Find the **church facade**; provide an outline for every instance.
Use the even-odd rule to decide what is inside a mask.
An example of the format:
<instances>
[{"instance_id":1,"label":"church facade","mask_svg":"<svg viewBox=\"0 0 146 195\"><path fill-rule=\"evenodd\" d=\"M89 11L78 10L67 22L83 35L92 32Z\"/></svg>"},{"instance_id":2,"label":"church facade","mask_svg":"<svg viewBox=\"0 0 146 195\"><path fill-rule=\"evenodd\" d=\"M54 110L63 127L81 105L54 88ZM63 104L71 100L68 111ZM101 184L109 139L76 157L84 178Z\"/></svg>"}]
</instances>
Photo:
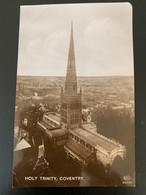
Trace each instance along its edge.
<instances>
[{"instance_id":1,"label":"church facade","mask_svg":"<svg viewBox=\"0 0 146 195\"><path fill-rule=\"evenodd\" d=\"M78 89L76 72L75 55L74 43L73 32L73 24L71 24L71 31L69 48L67 70L65 82L65 86L61 89L60 102L61 102L60 109L60 114L49 112L44 114L43 119L37 123L40 130L44 132L52 144L52 146L57 146L62 147L66 153L67 158L70 157L72 158L82 165L87 166L89 162L93 160L96 161L100 161L106 168L109 164L111 167L115 157L119 156L124 160L126 153L126 147L121 144L102 135L97 132L96 125L90 121L83 121L82 116L82 89Z\"/></svg>"}]
</instances>

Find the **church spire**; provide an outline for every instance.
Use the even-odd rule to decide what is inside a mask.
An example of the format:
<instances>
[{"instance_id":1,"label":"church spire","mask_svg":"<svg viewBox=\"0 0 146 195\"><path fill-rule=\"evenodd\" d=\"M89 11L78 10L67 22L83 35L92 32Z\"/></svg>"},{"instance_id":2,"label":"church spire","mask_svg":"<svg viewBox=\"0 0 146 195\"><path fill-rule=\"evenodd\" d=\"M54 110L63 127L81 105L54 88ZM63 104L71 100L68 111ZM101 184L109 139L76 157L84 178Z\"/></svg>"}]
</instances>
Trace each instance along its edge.
<instances>
[{"instance_id":1,"label":"church spire","mask_svg":"<svg viewBox=\"0 0 146 195\"><path fill-rule=\"evenodd\" d=\"M66 75L65 86L65 90L62 90L61 93L61 100L60 115L60 119L62 127L66 129L72 129L77 127L81 127L82 117L82 113L81 111L82 107L81 96L81 92L77 91L77 79L76 75L75 56L74 46L73 33L73 23L71 23L71 29L70 40L68 58L67 71Z\"/></svg>"},{"instance_id":2,"label":"church spire","mask_svg":"<svg viewBox=\"0 0 146 195\"><path fill-rule=\"evenodd\" d=\"M71 28L70 43L69 47L68 60L67 71L66 75L65 88L65 92L68 93L77 93L77 82L76 73L75 58L74 46L73 31L73 21L71 24Z\"/></svg>"}]
</instances>

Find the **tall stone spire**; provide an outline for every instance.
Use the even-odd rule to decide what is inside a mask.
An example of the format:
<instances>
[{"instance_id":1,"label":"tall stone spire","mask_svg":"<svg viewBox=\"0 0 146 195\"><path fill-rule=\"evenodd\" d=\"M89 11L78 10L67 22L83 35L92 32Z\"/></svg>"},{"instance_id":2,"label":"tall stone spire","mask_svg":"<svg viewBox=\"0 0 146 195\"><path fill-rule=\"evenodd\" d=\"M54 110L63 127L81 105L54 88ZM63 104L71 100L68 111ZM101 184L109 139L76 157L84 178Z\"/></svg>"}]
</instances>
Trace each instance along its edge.
<instances>
[{"instance_id":1,"label":"tall stone spire","mask_svg":"<svg viewBox=\"0 0 146 195\"><path fill-rule=\"evenodd\" d=\"M82 118L82 114L81 109L82 111L81 91L77 91L77 79L76 75L75 56L74 48L73 31L73 23L71 23L71 31L69 48L68 59L67 70L65 84L65 90L62 89L61 92L61 99L60 116L60 120L62 128L72 129L77 127L81 127Z\"/></svg>"},{"instance_id":2,"label":"tall stone spire","mask_svg":"<svg viewBox=\"0 0 146 195\"><path fill-rule=\"evenodd\" d=\"M76 73L75 58L74 46L73 31L73 21L71 24L71 28L70 43L69 47L68 60L67 71L66 75L65 88L65 92L69 94L76 93L77 93L77 82Z\"/></svg>"}]
</instances>

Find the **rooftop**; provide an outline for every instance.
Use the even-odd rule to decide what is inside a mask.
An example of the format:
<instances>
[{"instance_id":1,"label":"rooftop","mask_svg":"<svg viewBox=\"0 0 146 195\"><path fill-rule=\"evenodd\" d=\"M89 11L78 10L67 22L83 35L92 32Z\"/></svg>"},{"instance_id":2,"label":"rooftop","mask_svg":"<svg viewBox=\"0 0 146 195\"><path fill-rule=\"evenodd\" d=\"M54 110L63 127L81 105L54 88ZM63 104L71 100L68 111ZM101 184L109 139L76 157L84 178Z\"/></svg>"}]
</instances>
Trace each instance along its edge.
<instances>
[{"instance_id":1,"label":"rooftop","mask_svg":"<svg viewBox=\"0 0 146 195\"><path fill-rule=\"evenodd\" d=\"M56 129L51 127L49 124L43 121L41 121L37 124L40 126L45 130L46 134L53 136L51 137L56 137L65 135L67 132L67 130L66 129L56 128Z\"/></svg>"},{"instance_id":2,"label":"rooftop","mask_svg":"<svg viewBox=\"0 0 146 195\"><path fill-rule=\"evenodd\" d=\"M24 139L22 139L16 146L14 150L14 151L18 151L24 149L30 148L32 146Z\"/></svg>"},{"instance_id":3,"label":"rooftop","mask_svg":"<svg viewBox=\"0 0 146 195\"><path fill-rule=\"evenodd\" d=\"M108 139L107 139L103 136L98 135L100 134L94 134L91 132L85 130L81 128L76 128L71 131L83 139L88 143L89 143L94 147L98 146L101 147L107 151L110 152L116 148L120 147L117 145L119 144L114 143Z\"/></svg>"},{"instance_id":4,"label":"rooftop","mask_svg":"<svg viewBox=\"0 0 146 195\"><path fill-rule=\"evenodd\" d=\"M87 160L92 158L93 156L93 152L92 152L81 144L77 142L70 138L69 138L65 145L66 148L67 146L67 150L68 149L73 153L78 156L78 157L84 161L88 161Z\"/></svg>"},{"instance_id":5,"label":"rooftop","mask_svg":"<svg viewBox=\"0 0 146 195\"><path fill-rule=\"evenodd\" d=\"M82 126L84 129L90 131L88 130L93 130L97 129L96 125L94 123L90 122L88 123L83 123Z\"/></svg>"},{"instance_id":6,"label":"rooftop","mask_svg":"<svg viewBox=\"0 0 146 195\"><path fill-rule=\"evenodd\" d=\"M51 128L53 127L51 126L47 123L43 121L39 121L38 125L42 126L42 127L50 130L50 131L54 129L55 128Z\"/></svg>"},{"instance_id":7,"label":"rooftop","mask_svg":"<svg viewBox=\"0 0 146 195\"><path fill-rule=\"evenodd\" d=\"M54 121L59 122L60 122L60 115L57 113L51 112L47 112L49 113L45 113L45 116L47 116L54 120Z\"/></svg>"},{"instance_id":8,"label":"rooftop","mask_svg":"<svg viewBox=\"0 0 146 195\"><path fill-rule=\"evenodd\" d=\"M52 131L51 130L52 137L56 137L66 135L67 131L66 129L63 129L59 128L61 129L56 129ZM46 130L46 132L47 132L47 131Z\"/></svg>"}]
</instances>

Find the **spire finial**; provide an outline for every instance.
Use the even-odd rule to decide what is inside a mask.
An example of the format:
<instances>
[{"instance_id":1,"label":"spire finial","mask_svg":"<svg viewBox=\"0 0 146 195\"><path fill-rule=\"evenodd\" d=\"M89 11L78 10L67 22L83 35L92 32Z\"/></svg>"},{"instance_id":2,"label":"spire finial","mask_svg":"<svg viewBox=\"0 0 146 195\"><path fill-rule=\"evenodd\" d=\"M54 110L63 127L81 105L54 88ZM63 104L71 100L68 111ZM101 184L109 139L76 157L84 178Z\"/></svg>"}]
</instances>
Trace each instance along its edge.
<instances>
[{"instance_id":1,"label":"spire finial","mask_svg":"<svg viewBox=\"0 0 146 195\"><path fill-rule=\"evenodd\" d=\"M73 21L71 21L71 34L73 37Z\"/></svg>"}]
</instances>

